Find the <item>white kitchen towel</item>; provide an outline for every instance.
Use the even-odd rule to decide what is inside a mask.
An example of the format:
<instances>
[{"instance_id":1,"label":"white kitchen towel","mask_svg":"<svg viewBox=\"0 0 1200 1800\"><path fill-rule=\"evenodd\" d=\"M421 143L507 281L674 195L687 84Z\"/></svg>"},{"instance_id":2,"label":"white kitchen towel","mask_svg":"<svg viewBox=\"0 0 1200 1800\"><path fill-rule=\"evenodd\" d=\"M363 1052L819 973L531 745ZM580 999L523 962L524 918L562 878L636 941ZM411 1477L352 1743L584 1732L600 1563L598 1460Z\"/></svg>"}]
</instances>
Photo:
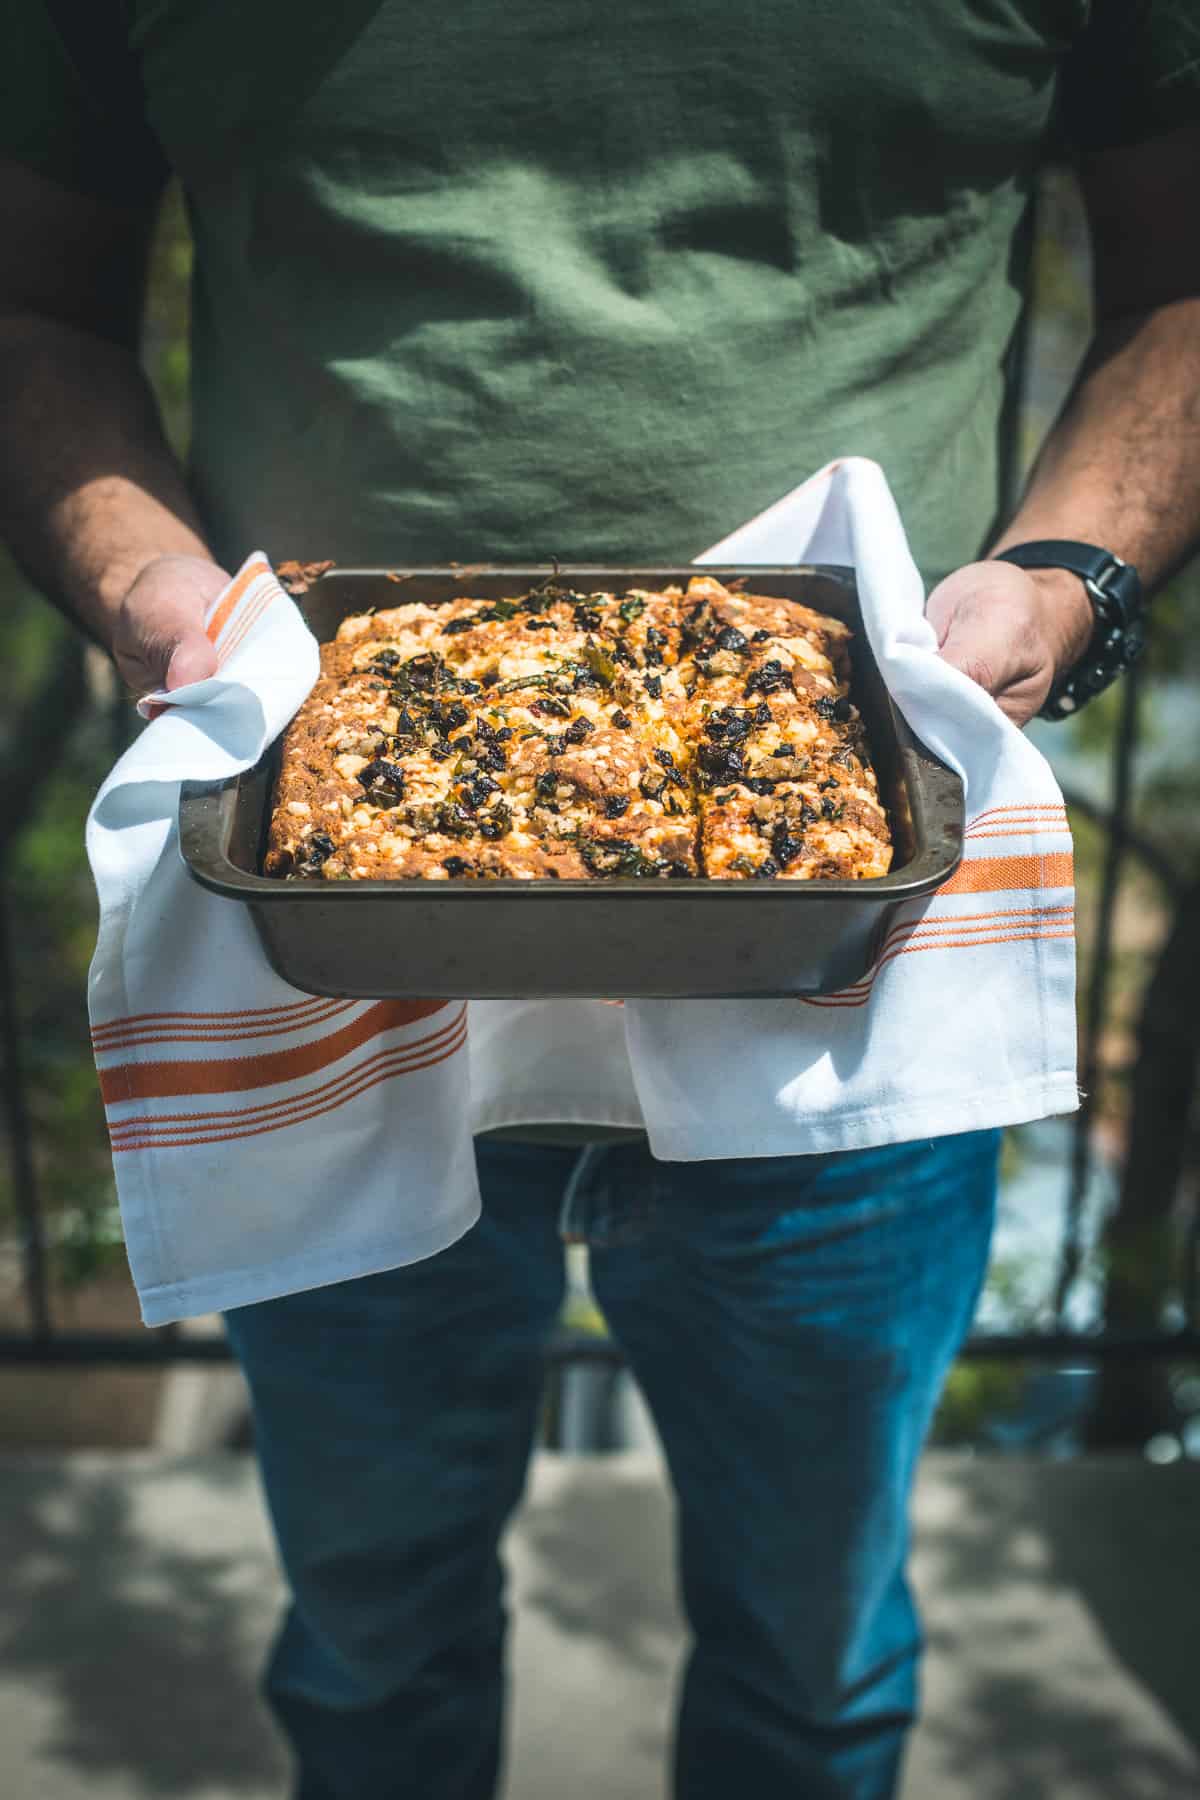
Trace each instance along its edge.
<instances>
[{"instance_id":1,"label":"white kitchen towel","mask_svg":"<svg viewBox=\"0 0 1200 1800\"><path fill-rule=\"evenodd\" d=\"M100 933L88 983L93 1042L111 1139L129 1261L147 1325L220 1310L416 1261L448 1246L479 1216L471 1135L463 1003L319 1000L293 989L269 968L244 907L195 885L180 859L176 814L183 779L221 779L253 764L288 721L317 678L317 645L262 555L251 557L210 613L207 626L220 658L216 677L142 702L151 722L103 783L88 820L87 844L101 905Z\"/></svg>"},{"instance_id":2,"label":"white kitchen towel","mask_svg":"<svg viewBox=\"0 0 1200 1800\"><path fill-rule=\"evenodd\" d=\"M676 1160L811 1153L1009 1124L1076 1107L1071 847L1061 795L1046 762L980 689L941 661L923 613L924 592L887 485L878 466L853 458L831 466L697 560L712 563L840 562L856 566L865 627L890 689L916 732L965 778L968 838L963 867L935 896L903 907L871 972L845 993L805 1001L472 1002L470 1060L460 1004L312 1001L271 973L241 907L194 886L178 858L175 817L180 779L229 774L252 763L298 705L315 677L315 646L262 557L250 560L209 621L223 659L217 678L150 701L165 708L104 783L89 822L89 847L103 911L90 1000L130 1258L148 1324L251 1302L416 1260L449 1244L477 1215L471 1127L556 1123L644 1124L656 1156Z\"/></svg>"},{"instance_id":3,"label":"white kitchen towel","mask_svg":"<svg viewBox=\"0 0 1200 1800\"><path fill-rule=\"evenodd\" d=\"M632 1002L624 1009L631 1064L654 1155L671 1160L834 1151L1011 1124L1077 1109L1072 846L1062 795L1047 761L981 688L938 656L934 630L924 618L924 591L891 493L878 464L850 457L836 462L696 560L716 564L838 563L854 566L865 630L889 690L914 732L963 778L966 792L965 856L959 870L934 895L902 906L874 966L858 984L836 995L802 1000Z\"/></svg>"}]
</instances>

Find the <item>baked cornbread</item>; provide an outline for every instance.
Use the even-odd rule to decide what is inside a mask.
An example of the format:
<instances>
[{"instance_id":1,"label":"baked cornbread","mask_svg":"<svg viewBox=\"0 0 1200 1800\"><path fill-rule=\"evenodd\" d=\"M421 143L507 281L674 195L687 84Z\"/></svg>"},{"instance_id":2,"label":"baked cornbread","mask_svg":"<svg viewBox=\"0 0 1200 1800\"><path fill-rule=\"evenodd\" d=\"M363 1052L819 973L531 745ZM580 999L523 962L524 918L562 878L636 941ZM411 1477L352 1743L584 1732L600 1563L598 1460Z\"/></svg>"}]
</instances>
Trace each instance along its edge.
<instances>
[{"instance_id":1,"label":"baked cornbread","mask_svg":"<svg viewBox=\"0 0 1200 1800\"><path fill-rule=\"evenodd\" d=\"M319 879L632 878L826 879L880 877L891 866L891 840L858 712L849 696L849 628L794 601L748 594L699 574L683 589L580 594L552 580L518 598L407 605L347 618L321 653L321 677L286 733L264 868L272 876Z\"/></svg>"}]
</instances>

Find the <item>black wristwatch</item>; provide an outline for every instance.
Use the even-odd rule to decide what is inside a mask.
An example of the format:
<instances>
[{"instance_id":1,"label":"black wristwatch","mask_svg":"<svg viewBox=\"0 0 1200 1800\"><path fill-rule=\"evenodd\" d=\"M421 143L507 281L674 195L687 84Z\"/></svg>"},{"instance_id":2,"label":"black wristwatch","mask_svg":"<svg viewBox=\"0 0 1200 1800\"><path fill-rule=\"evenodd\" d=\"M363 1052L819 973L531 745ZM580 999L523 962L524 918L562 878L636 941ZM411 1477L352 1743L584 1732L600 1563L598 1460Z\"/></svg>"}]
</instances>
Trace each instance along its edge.
<instances>
[{"instance_id":1,"label":"black wristwatch","mask_svg":"<svg viewBox=\"0 0 1200 1800\"><path fill-rule=\"evenodd\" d=\"M1144 596L1137 569L1103 548L1071 541L1046 540L1015 545L999 553L996 560L1006 560L1026 569L1053 567L1065 569L1081 577L1093 607L1094 629L1086 652L1072 668L1057 677L1038 715L1055 721L1070 717L1132 666L1144 647Z\"/></svg>"}]
</instances>

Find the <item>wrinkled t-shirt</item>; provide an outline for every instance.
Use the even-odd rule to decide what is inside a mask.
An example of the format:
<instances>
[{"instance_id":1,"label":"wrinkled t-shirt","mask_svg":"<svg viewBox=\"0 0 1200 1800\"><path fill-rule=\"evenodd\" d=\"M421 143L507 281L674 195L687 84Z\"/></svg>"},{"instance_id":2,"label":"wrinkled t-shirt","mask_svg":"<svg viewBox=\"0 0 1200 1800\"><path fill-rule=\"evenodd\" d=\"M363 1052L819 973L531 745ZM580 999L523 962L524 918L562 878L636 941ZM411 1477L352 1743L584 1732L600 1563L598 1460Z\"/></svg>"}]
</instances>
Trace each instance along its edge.
<instances>
[{"instance_id":1,"label":"wrinkled t-shirt","mask_svg":"<svg viewBox=\"0 0 1200 1800\"><path fill-rule=\"evenodd\" d=\"M1142 140L1200 115L1200 10L1188 0L1090 7L1086 0L753 0L735 8L713 0L456 0L436 10L380 0L311 8L280 0L135 0L105 7L133 64L135 101L99 74L94 48L64 47L43 0L9 0L0 34L0 148L63 184L127 204L150 199L170 166L182 177L195 237L192 478L218 553L232 564L254 545L274 556L388 564L486 560L675 561L689 559L835 455L871 456L887 470L920 565L930 581L981 551L1001 507L1011 459L1014 387L1027 283L1031 186L1054 131L1090 148Z\"/></svg>"}]
</instances>

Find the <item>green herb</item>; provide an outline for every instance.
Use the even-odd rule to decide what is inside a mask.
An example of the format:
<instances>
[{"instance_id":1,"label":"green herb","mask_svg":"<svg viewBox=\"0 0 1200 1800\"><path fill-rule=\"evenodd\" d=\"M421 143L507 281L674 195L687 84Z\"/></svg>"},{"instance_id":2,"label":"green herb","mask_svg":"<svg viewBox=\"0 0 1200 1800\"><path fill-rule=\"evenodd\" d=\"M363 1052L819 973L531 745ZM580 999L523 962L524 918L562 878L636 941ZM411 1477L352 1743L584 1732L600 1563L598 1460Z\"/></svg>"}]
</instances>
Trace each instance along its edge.
<instances>
[{"instance_id":1,"label":"green herb","mask_svg":"<svg viewBox=\"0 0 1200 1800\"><path fill-rule=\"evenodd\" d=\"M584 660L589 670L608 686L612 686L618 674L616 663L594 642L589 641L584 648Z\"/></svg>"},{"instance_id":2,"label":"green herb","mask_svg":"<svg viewBox=\"0 0 1200 1800\"><path fill-rule=\"evenodd\" d=\"M494 691L498 695L505 695L525 688L544 689L553 689L556 685L555 678L548 674L537 674L518 677L499 684Z\"/></svg>"}]
</instances>

